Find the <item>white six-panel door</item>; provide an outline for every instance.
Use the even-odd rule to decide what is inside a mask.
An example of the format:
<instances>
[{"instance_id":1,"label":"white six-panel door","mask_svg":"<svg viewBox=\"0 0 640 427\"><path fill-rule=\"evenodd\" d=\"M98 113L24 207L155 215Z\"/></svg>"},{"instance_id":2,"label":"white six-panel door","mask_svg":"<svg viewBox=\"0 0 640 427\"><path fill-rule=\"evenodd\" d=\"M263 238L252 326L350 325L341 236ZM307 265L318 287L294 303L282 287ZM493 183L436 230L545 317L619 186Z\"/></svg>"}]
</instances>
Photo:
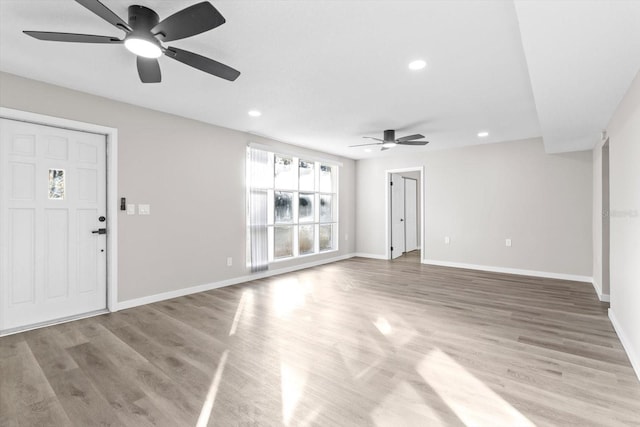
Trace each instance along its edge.
<instances>
[{"instance_id":1,"label":"white six-panel door","mask_svg":"<svg viewBox=\"0 0 640 427\"><path fill-rule=\"evenodd\" d=\"M104 135L73 131L0 118L0 329L5 331L91 312L106 308L106 235L92 232L106 227L106 208L106 140Z\"/></svg>"}]
</instances>

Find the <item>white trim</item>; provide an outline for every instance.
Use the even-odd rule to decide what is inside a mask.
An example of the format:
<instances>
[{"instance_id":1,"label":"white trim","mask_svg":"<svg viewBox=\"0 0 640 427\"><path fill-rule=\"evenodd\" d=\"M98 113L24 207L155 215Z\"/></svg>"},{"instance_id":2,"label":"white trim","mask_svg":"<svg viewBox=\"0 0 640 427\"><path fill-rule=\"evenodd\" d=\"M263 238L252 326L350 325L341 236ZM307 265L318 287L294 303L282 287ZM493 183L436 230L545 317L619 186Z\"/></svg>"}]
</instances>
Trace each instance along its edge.
<instances>
[{"instance_id":1,"label":"white trim","mask_svg":"<svg viewBox=\"0 0 640 427\"><path fill-rule=\"evenodd\" d=\"M610 302L610 298L609 294L604 294L602 293L602 289L599 283L593 278L591 282L595 290L598 297L601 302Z\"/></svg>"},{"instance_id":2,"label":"white trim","mask_svg":"<svg viewBox=\"0 0 640 427\"><path fill-rule=\"evenodd\" d=\"M382 259L391 260L391 230L390 223L391 219L390 210L390 193L389 189L391 180L391 174L395 173L412 172L419 172L420 174L420 221L420 230L419 249L421 252L421 262L425 261L423 248L424 246L425 226L424 228L425 218L425 165L420 166L410 167L405 168L391 169L385 171L385 244L385 251L386 257Z\"/></svg>"},{"instance_id":3,"label":"white trim","mask_svg":"<svg viewBox=\"0 0 640 427\"><path fill-rule=\"evenodd\" d=\"M624 348L639 381L640 379L640 357L635 351L631 344L631 343L615 315L612 308L609 308L608 312L608 316L621 343Z\"/></svg>"},{"instance_id":4,"label":"white trim","mask_svg":"<svg viewBox=\"0 0 640 427\"><path fill-rule=\"evenodd\" d=\"M0 337L2 337L37 329L56 325L70 322L87 318L98 316L110 312L106 309L105 309L95 311L81 314L53 320L54 321L47 321L35 324L0 331Z\"/></svg>"},{"instance_id":5,"label":"white trim","mask_svg":"<svg viewBox=\"0 0 640 427\"><path fill-rule=\"evenodd\" d=\"M592 277L577 275L530 270L519 269L481 265L444 261L426 259L421 261L424 264L449 267L468 269L485 271L518 275L557 279L592 283Z\"/></svg>"},{"instance_id":6,"label":"white trim","mask_svg":"<svg viewBox=\"0 0 640 427\"><path fill-rule=\"evenodd\" d=\"M118 305L119 310L127 309L142 305L148 304L192 294L238 284L295 271L330 263L347 259L354 257L354 254L347 254L335 257L311 262L294 266L277 269L233 278L190 287L148 296L124 301L121 301Z\"/></svg>"},{"instance_id":7,"label":"white trim","mask_svg":"<svg viewBox=\"0 0 640 427\"><path fill-rule=\"evenodd\" d=\"M78 131L105 135L107 148L107 205L109 230L107 234L107 309L112 312L117 311L118 269L117 261L118 257L118 198L117 194L118 188L117 174L118 168L118 133L116 128L61 118L3 107L0 107L0 117L20 121Z\"/></svg>"},{"instance_id":8,"label":"white trim","mask_svg":"<svg viewBox=\"0 0 640 427\"><path fill-rule=\"evenodd\" d=\"M389 259L385 256L387 255L376 254L364 253L356 253L355 252L354 257L357 257L367 258L374 259L387 260Z\"/></svg>"},{"instance_id":9,"label":"white trim","mask_svg":"<svg viewBox=\"0 0 640 427\"><path fill-rule=\"evenodd\" d=\"M285 148L271 146L269 145L252 142L248 142L246 146L259 150L271 152L273 153L301 158L304 160L315 161L322 163L343 167L343 163L339 161L320 157L303 153L303 152Z\"/></svg>"}]
</instances>

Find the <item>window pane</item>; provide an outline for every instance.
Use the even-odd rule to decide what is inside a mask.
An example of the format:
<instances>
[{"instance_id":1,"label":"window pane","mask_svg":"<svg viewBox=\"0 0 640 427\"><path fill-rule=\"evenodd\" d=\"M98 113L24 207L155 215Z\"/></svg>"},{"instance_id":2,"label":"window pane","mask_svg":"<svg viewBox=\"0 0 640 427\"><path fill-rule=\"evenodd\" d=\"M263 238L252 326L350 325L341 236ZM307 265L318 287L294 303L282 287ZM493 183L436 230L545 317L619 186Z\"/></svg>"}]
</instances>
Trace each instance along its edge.
<instances>
[{"instance_id":1,"label":"window pane","mask_svg":"<svg viewBox=\"0 0 640 427\"><path fill-rule=\"evenodd\" d=\"M334 192L333 181L333 167L325 165L320 165L320 192Z\"/></svg>"},{"instance_id":2,"label":"window pane","mask_svg":"<svg viewBox=\"0 0 640 427\"><path fill-rule=\"evenodd\" d=\"M49 169L49 181L48 185L49 189L48 194L48 198L52 200L60 200L64 199L65 193L65 181L64 170L60 169Z\"/></svg>"},{"instance_id":3,"label":"window pane","mask_svg":"<svg viewBox=\"0 0 640 427\"><path fill-rule=\"evenodd\" d=\"M297 189L297 169L293 163L293 159L289 157L282 157L275 155L275 187L282 189Z\"/></svg>"},{"instance_id":4,"label":"window pane","mask_svg":"<svg viewBox=\"0 0 640 427\"><path fill-rule=\"evenodd\" d=\"M308 254L314 252L314 225L303 225L299 227L299 252L302 256L302 254Z\"/></svg>"},{"instance_id":5,"label":"window pane","mask_svg":"<svg viewBox=\"0 0 640 427\"><path fill-rule=\"evenodd\" d=\"M319 230L319 247L320 251L333 249L333 225L329 224L330 225L320 225Z\"/></svg>"},{"instance_id":6,"label":"window pane","mask_svg":"<svg viewBox=\"0 0 640 427\"><path fill-rule=\"evenodd\" d=\"M285 192L275 191L275 199L274 203L275 207L275 223L293 223L293 193L289 192Z\"/></svg>"},{"instance_id":7,"label":"window pane","mask_svg":"<svg viewBox=\"0 0 640 427\"><path fill-rule=\"evenodd\" d=\"M320 222L332 222L333 215L332 206L332 197L334 196L328 195L320 195Z\"/></svg>"},{"instance_id":8,"label":"window pane","mask_svg":"<svg viewBox=\"0 0 640 427\"><path fill-rule=\"evenodd\" d=\"M277 258L288 257L293 256L293 227L284 227L276 226L274 232L274 257Z\"/></svg>"},{"instance_id":9,"label":"window pane","mask_svg":"<svg viewBox=\"0 0 640 427\"><path fill-rule=\"evenodd\" d=\"M315 184L314 163L302 160L299 160L299 190L315 191Z\"/></svg>"},{"instance_id":10,"label":"window pane","mask_svg":"<svg viewBox=\"0 0 640 427\"><path fill-rule=\"evenodd\" d=\"M314 222L314 208L313 204L314 198L314 193L300 193L299 198L299 222Z\"/></svg>"}]
</instances>

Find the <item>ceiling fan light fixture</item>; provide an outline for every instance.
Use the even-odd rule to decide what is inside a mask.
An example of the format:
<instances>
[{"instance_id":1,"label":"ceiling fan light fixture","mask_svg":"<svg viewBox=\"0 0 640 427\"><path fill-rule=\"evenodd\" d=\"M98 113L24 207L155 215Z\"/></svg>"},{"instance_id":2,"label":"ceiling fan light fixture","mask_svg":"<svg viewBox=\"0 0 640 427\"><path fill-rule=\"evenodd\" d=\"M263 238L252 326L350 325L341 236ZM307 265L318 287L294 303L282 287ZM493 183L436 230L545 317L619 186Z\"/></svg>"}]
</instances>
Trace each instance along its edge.
<instances>
[{"instance_id":1,"label":"ceiling fan light fixture","mask_svg":"<svg viewBox=\"0 0 640 427\"><path fill-rule=\"evenodd\" d=\"M396 146L397 145L396 143L392 141L387 141L389 142L384 142L382 145L382 147L387 148L392 148Z\"/></svg>"},{"instance_id":2,"label":"ceiling fan light fixture","mask_svg":"<svg viewBox=\"0 0 640 427\"><path fill-rule=\"evenodd\" d=\"M124 43L126 48L131 52L138 56L149 58L158 58L162 55L162 51L158 43L149 40L145 38L137 37L128 37Z\"/></svg>"},{"instance_id":3,"label":"ceiling fan light fixture","mask_svg":"<svg viewBox=\"0 0 640 427\"><path fill-rule=\"evenodd\" d=\"M482 132L478 132L477 136L480 138L484 138L488 136L489 136L489 132L485 131L480 131Z\"/></svg>"}]
</instances>

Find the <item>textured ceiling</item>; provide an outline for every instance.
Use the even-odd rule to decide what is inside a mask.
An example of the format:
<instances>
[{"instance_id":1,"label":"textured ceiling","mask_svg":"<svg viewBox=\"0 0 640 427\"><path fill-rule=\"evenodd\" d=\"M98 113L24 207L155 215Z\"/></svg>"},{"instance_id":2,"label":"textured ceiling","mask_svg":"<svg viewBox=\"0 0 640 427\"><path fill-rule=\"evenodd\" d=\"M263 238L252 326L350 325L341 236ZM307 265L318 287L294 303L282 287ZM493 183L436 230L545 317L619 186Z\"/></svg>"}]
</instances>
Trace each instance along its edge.
<instances>
[{"instance_id":1,"label":"textured ceiling","mask_svg":"<svg viewBox=\"0 0 640 427\"><path fill-rule=\"evenodd\" d=\"M575 1L534 2L488 1L212 1L228 22L210 32L167 44L196 52L239 69L243 74L233 83L203 73L165 57L160 59L164 82L145 85L138 81L134 56L121 46L42 42L23 35L22 30L60 31L119 36L123 34L72 0L0 0L0 70L102 96L353 158L392 155L396 151L412 152L543 136L548 152L591 148L640 66L639 39L640 1L587 2ZM422 132L431 142L427 147L398 147L381 154L347 146L366 142L361 136L380 136L386 128L398 128L398 136ZM135 3L150 7L163 18L197 1L139 0ZM101 0L125 20L128 7L135 0ZM602 7L609 11L606 27L593 33ZM418 57L428 62L422 71L409 71L407 64ZM251 108L264 113L258 119L246 115ZM490 136L480 140L476 135L480 130L489 130ZM594 54L604 61L593 61Z\"/></svg>"}]
</instances>

